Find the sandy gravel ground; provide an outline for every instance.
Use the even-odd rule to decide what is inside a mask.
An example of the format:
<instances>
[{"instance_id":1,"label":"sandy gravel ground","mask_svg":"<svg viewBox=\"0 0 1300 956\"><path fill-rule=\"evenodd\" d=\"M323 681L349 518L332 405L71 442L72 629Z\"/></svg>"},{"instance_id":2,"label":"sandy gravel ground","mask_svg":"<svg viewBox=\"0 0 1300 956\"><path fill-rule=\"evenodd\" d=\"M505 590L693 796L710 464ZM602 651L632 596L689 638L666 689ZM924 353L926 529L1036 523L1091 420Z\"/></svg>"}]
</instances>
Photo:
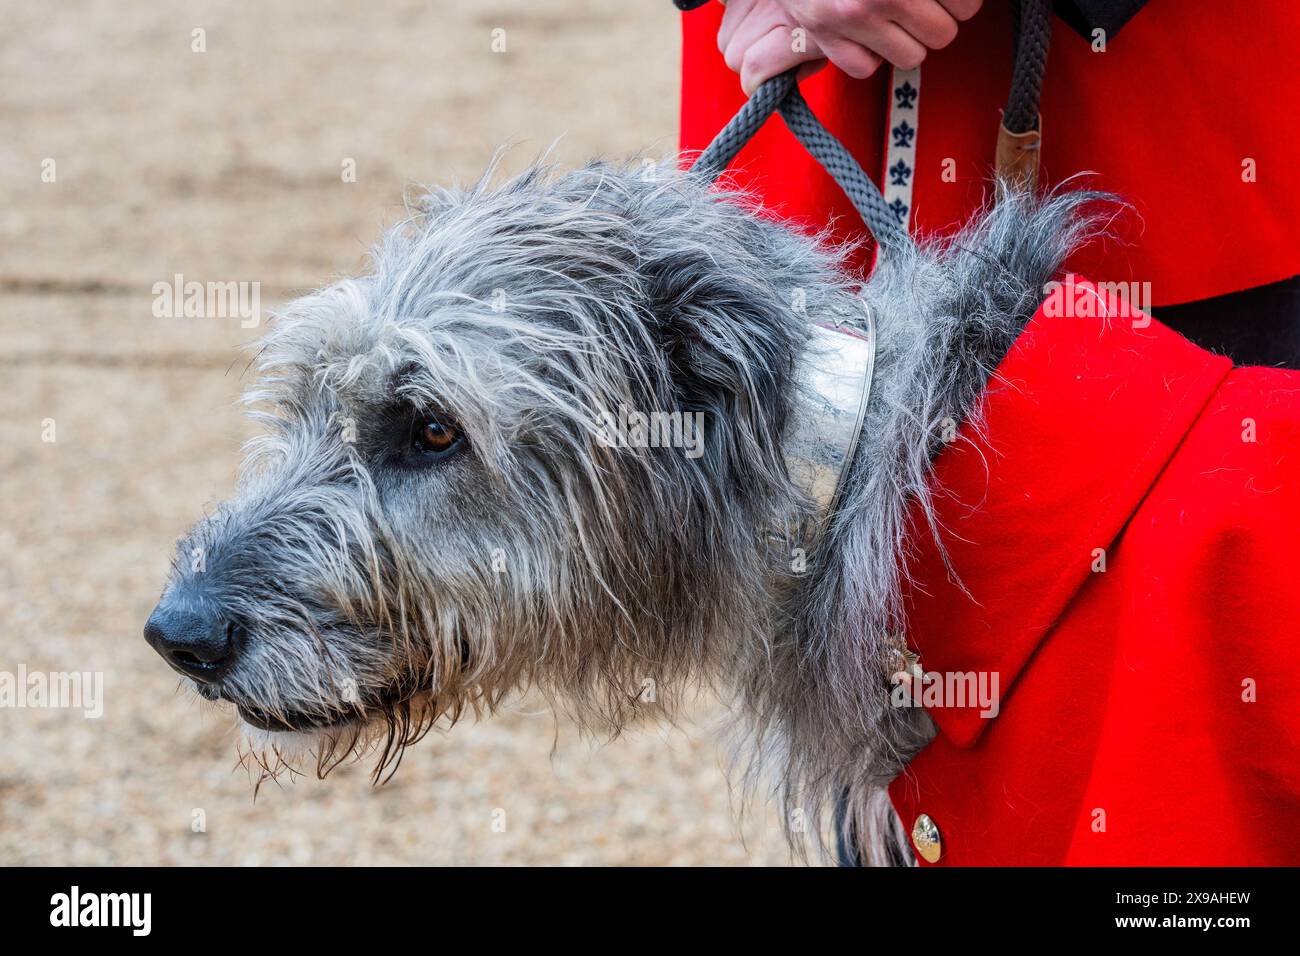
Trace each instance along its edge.
<instances>
[{"instance_id":1,"label":"sandy gravel ground","mask_svg":"<svg viewBox=\"0 0 1300 956\"><path fill-rule=\"evenodd\" d=\"M594 749L538 705L428 741L410 752L394 782L375 790L361 766L252 793L247 774L236 768L232 717L183 694L139 634L159 591L175 536L232 487L238 443L249 431L234 405L241 383L241 344L256 334L232 319L155 319L152 285L180 273L190 280L261 282L264 308L358 266L367 242L398 215L405 185L473 178L499 144L519 143L505 164L514 167L556 139L559 161L671 151L675 138L677 21L667 1L557 0L182 2L135 4L65 0L56 4L5 3L0 43L0 329L0 671L97 671L105 675L104 715L90 720L77 711L0 708L0 864L534 863L693 864L786 862L786 850L760 817L741 839L711 728L724 717L707 703L677 730L649 730ZM357 183L342 182L344 160L356 161ZM495 29L505 30L506 52L490 50ZM205 31L206 53L190 50L197 27ZM41 181L46 159L54 160L55 182ZM497 809L506 812L504 833L491 826ZM199 810L207 832L192 833Z\"/></svg>"}]
</instances>

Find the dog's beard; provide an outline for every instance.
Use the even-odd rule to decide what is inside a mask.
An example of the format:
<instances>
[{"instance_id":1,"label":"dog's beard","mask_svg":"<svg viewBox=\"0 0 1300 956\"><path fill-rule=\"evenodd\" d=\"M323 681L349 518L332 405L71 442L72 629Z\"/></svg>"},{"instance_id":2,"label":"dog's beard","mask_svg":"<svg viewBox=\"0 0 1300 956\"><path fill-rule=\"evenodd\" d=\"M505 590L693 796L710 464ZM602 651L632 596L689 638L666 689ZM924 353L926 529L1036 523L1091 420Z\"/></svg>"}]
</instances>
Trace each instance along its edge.
<instances>
[{"instance_id":1,"label":"dog's beard","mask_svg":"<svg viewBox=\"0 0 1300 956\"><path fill-rule=\"evenodd\" d=\"M422 740L436 725L448 729L458 721L463 711L463 698L426 691L410 694L392 693L367 705L350 705L331 720L314 718L294 727L290 720L270 717L239 704L241 741L238 747L241 763L262 780L275 778L284 772L294 775L312 772L321 779L348 760L367 761L373 757L372 778L377 784L395 774L405 748Z\"/></svg>"},{"instance_id":2,"label":"dog's beard","mask_svg":"<svg viewBox=\"0 0 1300 956\"><path fill-rule=\"evenodd\" d=\"M455 651L442 655L394 659L388 663L388 677L359 690L349 699L314 700L300 708L288 702L269 707L260 699L199 689L203 696L233 702L239 721L241 762L264 779L285 772L292 774L313 773L322 779L344 762L371 762L370 770L374 783L385 781L396 772L405 748L420 741L434 729L449 730L467 713L479 716L493 708L498 698L485 690L486 676L469 668L473 658L466 642L460 641Z\"/></svg>"}]
</instances>

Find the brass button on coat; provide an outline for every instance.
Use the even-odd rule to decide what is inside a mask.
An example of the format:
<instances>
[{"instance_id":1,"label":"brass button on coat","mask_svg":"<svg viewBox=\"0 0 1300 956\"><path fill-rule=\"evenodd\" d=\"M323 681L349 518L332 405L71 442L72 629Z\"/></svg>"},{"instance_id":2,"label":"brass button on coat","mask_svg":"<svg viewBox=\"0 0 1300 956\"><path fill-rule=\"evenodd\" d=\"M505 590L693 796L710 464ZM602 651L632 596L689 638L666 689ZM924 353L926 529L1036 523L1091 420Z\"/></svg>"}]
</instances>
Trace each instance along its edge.
<instances>
[{"instance_id":1,"label":"brass button on coat","mask_svg":"<svg viewBox=\"0 0 1300 956\"><path fill-rule=\"evenodd\" d=\"M939 831L933 820L926 814L920 814L916 819L911 832L911 839L916 850L922 859L929 863L935 863L940 859L942 852L941 840Z\"/></svg>"}]
</instances>

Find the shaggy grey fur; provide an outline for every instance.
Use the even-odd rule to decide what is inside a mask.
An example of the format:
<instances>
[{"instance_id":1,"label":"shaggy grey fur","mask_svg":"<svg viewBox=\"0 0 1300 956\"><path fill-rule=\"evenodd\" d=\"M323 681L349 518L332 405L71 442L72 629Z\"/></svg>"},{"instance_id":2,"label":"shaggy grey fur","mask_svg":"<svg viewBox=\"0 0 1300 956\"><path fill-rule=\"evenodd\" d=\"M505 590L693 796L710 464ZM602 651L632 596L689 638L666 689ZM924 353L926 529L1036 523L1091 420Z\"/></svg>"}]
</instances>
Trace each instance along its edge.
<instances>
[{"instance_id":1,"label":"shaggy grey fur","mask_svg":"<svg viewBox=\"0 0 1300 956\"><path fill-rule=\"evenodd\" d=\"M257 353L258 383L247 396L268 429L250 448L238 493L185 538L165 598L203 602L240 623L249 636L237 668L201 693L237 703L248 722L300 733L254 732L253 752L277 754L306 739L322 770L378 739L378 773L440 718L491 709L527 685L540 689L590 727L619 729L640 714L663 714L701 682L735 694L738 735L758 780L776 780L787 814L822 836L832 807L845 807L865 859L888 863L902 841L880 789L928 737L924 719L889 706L906 509L927 499L926 477L945 419L971 418L987 378L1026 322L1086 223L1077 213L1090 194L1059 195L1042 202L1005 193L987 216L950 243L926 246L881 264L863 289L842 269L842 251L789 230L736 195L707 191L675 171L597 164L559 176L540 166L503 185L434 192L375 248L372 271L295 301L276 320ZM875 313L880 343L870 407L838 512L820 532L812 504L787 476L780 449L809 322L860 320L862 298ZM601 439L599 414L620 408L705 413L704 454L695 460L672 448L614 447ZM434 464L410 459L411 424L430 411L455 421L467 439L460 451ZM800 547L809 553L806 571L791 557Z\"/></svg>"}]
</instances>

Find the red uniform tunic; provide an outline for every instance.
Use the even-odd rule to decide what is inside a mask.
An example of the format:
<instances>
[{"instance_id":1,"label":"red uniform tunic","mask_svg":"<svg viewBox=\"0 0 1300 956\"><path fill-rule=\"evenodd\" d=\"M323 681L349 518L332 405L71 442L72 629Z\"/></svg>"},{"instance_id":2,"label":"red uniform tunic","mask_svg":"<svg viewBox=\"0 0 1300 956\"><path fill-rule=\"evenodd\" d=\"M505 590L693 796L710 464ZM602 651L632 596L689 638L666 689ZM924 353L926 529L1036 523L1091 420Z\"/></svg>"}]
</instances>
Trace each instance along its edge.
<instances>
[{"instance_id":1,"label":"red uniform tunic","mask_svg":"<svg viewBox=\"0 0 1300 956\"><path fill-rule=\"evenodd\" d=\"M997 716L981 717L979 704L930 707L940 733L891 786L891 798L907 829L926 813L940 831L943 865L1163 864L1167 865L1300 864L1300 497L1300 373L1255 367L1235 369L1155 322L1138 329L1130 319L1054 317L1050 297L1002 363L985 394L985 434L968 429L936 459L937 508L944 547L963 589L953 582L929 533L913 534L907 634L925 672L997 674L1000 697Z\"/></svg>"},{"instance_id":2,"label":"red uniform tunic","mask_svg":"<svg viewBox=\"0 0 1300 956\"><path fill-rule=\"evenodd\" d=\"M940 864L1300 864L1300 444L1300 372L1235 368L1154 322L1056 316L1044 307L1005 358L985 395L984 433L969 429L936 459L937 510L951 574L929 533L919 528L909 544L908 638L925 673L998 676L998 714L981 717L982 704L930 706L939 733L891 786L891 798L907 830L927 814L940 835ZM1044 93L1044 177L1049 183L1083 170L1096 171L1090 185L1119 193L1136 206L1116 241L1084 253L1073 267L1103 282L1150 282L1153 303L1165 305L1223 294L1300 274L1300 150L1292 121L1300 101L1293 51L1300 48L1300 15L1284 0L1230 6L1210 0L1152 0L1100 54L1057 20ZM984 197L1012 61L1009 4L988 3L948 49L930 54L922 67L912 215L913 231L945 233L968 220ZM732 164L736 177L779 213L815 229L835 217L842 236L859 238L863 228L847 199L775 118ZM721 6L685 14L682 147L702 150L744 100L715 45ZM813 110L875 176L883 172L889 71L858 82L831 68L801 84Z\"/></svg>"},{"instance_id":3,"label":"red uniform tunic","mask_svg":"<svg viewBox=\"0 0 1300 956\"><path fill-rule=\"evenodd\" d=\"M1257 0L1249 4L1227 4L1213 0L1153 0L1101 51L1056 19L1042 103L1044 145L1042 172L1049 183L1085 170L1095 172L1088 184L1118 193L1135 207L1117 226L1120 240L1084 252L1071 267L1100 282L1150 282L1151 305L1168 305L1232 292L1300 274L1300 139L1294 117L1300 113L1300 73L1294 59L1300 44L1300 12L1291 0ZM945 233L971 218L989 183L1000 108L1009 88L1012 57L1011 4L991 2L961 28L952 46L929 54L922 67L912 228L923 233ZM775 117L736 159L737 179L784 215L813 227L837 217L843 235L861 236L861 222L839 190ZM681 147L702 150L745 100L737 77L724 63L715 43L723 7L714 3L684 15ZM888 68L861 82L831 67L801 84L812 109L879 181L885 144Z\"/></svg>"}]
</instances>

